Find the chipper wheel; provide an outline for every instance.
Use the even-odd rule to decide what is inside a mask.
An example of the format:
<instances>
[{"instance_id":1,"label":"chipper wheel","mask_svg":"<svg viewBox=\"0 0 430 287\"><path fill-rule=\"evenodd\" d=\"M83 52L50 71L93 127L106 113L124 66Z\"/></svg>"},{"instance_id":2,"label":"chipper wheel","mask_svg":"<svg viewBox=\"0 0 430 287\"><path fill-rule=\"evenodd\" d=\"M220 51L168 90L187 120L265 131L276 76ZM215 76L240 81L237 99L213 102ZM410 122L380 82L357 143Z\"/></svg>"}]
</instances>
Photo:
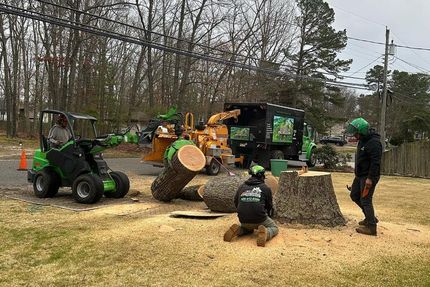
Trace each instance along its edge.
<instances>
[{"instance_id":1,"label":"chipper wheel","mask_svg":"<svg viewBox=\"0 0 430 287\"><path fill-rule=\"evenodd\" d=\"M36 173L33 183L34 192L37 197L42 198L46 198L55 196L55 194L57 194L60 184L60 179L58 175L55 171L46 168Z\"/></svg>"},{"instance_id":2,"label":"chipper wheel","mask_svg":"<svg viewBox=\"0 0 430 287\"><path fill-rule=\"evenodd\" d=\"M75 200L80 203L90 204L95 203L100 200L103 195L104 189L102 180L98 176L91 174L83 174L76 178L73 183L72 190L72 194Z\"/></svg>"},{"instance_id":3,"label":"chipper wheel","mask_svg":"<svg viewBox=\"0 0 430 287\"><path fill-rule=\"evenodd\" d=\"M220 172L221 166L219 161L214 158L213 158L208 166L206 166L206 173L209 175L216 175Z\"/></svg>"},{"instance_id":4,"label":"chipper wheel","mask_svg":"<svg viewBox=\"0 0 430 287\"><path fill-rule=\"evenodd\" d=\"M121 172L117 171L113 172L111 172L110 175L115 182L116 186L116 190L114 191L105 192L105 197L114 198L122 198L128 193L130 186L129 177L128 179L127 175Z\"/></svg>"}]
</instances>

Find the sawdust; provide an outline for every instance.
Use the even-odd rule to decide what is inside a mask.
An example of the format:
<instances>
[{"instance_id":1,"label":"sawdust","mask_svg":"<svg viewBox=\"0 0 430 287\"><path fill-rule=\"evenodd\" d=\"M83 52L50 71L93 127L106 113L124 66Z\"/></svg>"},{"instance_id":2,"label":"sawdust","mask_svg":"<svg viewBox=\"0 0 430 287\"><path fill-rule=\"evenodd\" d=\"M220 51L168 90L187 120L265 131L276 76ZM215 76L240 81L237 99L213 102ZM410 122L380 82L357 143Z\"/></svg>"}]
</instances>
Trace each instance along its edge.
<instances>
[{"instance_id":1,"label":"sawdust","mask_svg":"<svg viewBox=\"0 0 430 287\"><path fill-rule=\"evenodd\" d=\"M98 286L271 286L342 286L361 285L360 280L363 272L368 272L366 286L383 286L426 285L430 259L430 180L394 177L383 177L378 185L375 196L375 206L380 223L377 237L359 235L354 230L362 216L361 211L350 200L345 185L351 183L353 175L349 174L333 173L332 178L340 209L348 221L347 226L336 228L324 228L319 226L281 225L279 235L267 243L265 248L256 247L256 234L236 239L230 243L222 242L223 233L230 225L237 222L236 214L209 220L200 220L169 217L169 211L185 209L202 210L204 203L189 203L178 199L170 203L161 203L151 199L150 185L155 177L130 175L132 189L140 192L137 196L139 202L108 206L87 212L73 213L57 209L35 210L28 214L28 204L7 200L0 200L0 208L4 215L0 222L4 226L13 227L17 229L39 228L49 233L55 225L57 229L77 230L73 236L54 238L55 242L61 241L68 249L66 259L45 264L39 263L36 269L28 266L33 260L39 262L59 247L50 240L49 247L34 251L25 257L21 253L26 244L33 244L31 238L22 246L9 244L10 248L0 256L6 278L15 278L13 282L28 282L28 270L33 270L31 280L37 285L71 285L76 284ZM209 177L201 173L189 185L204 184ZM18 266L9 262L22 262ZM84 278L81 272L86 269Z\"/></svg>"}]
</instances>

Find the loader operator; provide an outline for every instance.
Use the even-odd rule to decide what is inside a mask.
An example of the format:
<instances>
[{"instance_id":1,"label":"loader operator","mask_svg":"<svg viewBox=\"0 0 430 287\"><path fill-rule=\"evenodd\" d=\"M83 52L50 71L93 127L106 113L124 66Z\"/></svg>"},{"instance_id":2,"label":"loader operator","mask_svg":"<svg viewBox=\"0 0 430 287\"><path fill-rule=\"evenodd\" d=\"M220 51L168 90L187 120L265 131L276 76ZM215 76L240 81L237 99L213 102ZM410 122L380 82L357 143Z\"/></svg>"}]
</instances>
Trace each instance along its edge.
<instances>
[{"instance_id":1,"label":"loader operator","mask_svg":"<svg viewBox=\"0 0 430 287\"><path fill-rule=\"evenodd\" d=\"M269 216L273 213L272 193L270 188L264 183L265 175L265 169L261 166L255 165L250 168L249 173L251 176L247 181L238 188L234 200L237 211L240 225L234 224L224 233L224 241L231 242L234 237L253 233L254 230L257 229L257 245L263 247L265 246L266 242L278 234L278 228L274 221Z\"/></svg>"},{"instance_id":2,"label":"loader operator","mask_svg":"<svg viewBox=\"0 0 430 287\"><path fill-rule=\"evenodd\" d=\"M59 148L67 142L69 141L72 136L68 128L67 129L68 121L66 115L60 114L57 118L56 124L50 129L48 136L48 141L50 145L51 148Z\"/></svg>"},{"instance_id":3,"label":"loader operator","mask_svg":"<svg viewBox=\"0 0 430 287\"><path fill-rule=\"evenodd\" d=\"M355 137L358 141L355 159L355 177L351 189L350 197L362 210L365 216L365 219L359 222L360 227L355 229L357 232L362 234L377 236L377 226L378 220L375 216L372 200L375 188L380 178L380 166L382 154L382 145L380 141L380 135L370 128L368 122L362 118L356 118L347 127L346 133Z\"/></svg>"}]
</instances>

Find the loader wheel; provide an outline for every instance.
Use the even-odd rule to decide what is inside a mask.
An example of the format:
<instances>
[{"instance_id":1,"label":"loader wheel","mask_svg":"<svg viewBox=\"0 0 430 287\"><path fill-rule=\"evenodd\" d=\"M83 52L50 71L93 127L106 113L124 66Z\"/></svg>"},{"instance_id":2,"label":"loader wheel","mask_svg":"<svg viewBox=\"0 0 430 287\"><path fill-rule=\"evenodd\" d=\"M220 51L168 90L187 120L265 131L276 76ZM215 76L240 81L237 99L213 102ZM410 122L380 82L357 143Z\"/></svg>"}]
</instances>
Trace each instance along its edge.
<instances>
[{"instance_id":1,"label":"loader wheel","mask_svg":"<svg viewBox=\"0 0 430 287\"><path fill-rule=\"evenodd\" d=\"M72 194L75 200L79 203L90 204L95 203L100 200L103 195L104 188L102 180L97 176L90 174L83 174L75 179L73 183L72 190Z\"/></svg>"},{"instance_id":2,"label":"loader wheel","mask_svg":"<svg viewBox=\"0 0 430 287\"><path fill-rule=\"evenodd\" d=\"M60 184L60 179L58 175L55 171L48 169L44 169L44 170L37 172L37 173L34 179L33 186L35 195L40 198L47 198L55 196L57 194Z\"/></svg>"},{"instance_id":3,"label":"loader wheel","mask_svg":"<svg viewBox=\"0 0 430 287\"><path fill-rule=\"evenodd\" d=\"M210 163L206 168L206 173L209 175L217 175L219 172L221 167L220 164L217 160L213 159L212 159Z\"/></svg>"},{"instance_id":4,"label":"loader wheel","mask_svg":"<svg viewBox=\"0 0 430 287\"><path fill-rule=\"evenodd\" d=\"M317 162L316 161L315 152L315 148L312 148L310 155L310 157L308 161L306 161L308 167L313 167L315 166Z\"/></svg>"},{"instance_id":5,"label":"loader wheel","mask_svg":"<svg viewBox=\"0 0 430 287\"><path fill-rule=\"evenodd\" d=\"M112 198L122 198L128 193L130 186L129 177L128 179L127 175L121 172L115 171L117 172L111 172L110 175L115 182L116 186L116 190L114 191L105 192L105 197Z\"/></svg>"}]
</instances>

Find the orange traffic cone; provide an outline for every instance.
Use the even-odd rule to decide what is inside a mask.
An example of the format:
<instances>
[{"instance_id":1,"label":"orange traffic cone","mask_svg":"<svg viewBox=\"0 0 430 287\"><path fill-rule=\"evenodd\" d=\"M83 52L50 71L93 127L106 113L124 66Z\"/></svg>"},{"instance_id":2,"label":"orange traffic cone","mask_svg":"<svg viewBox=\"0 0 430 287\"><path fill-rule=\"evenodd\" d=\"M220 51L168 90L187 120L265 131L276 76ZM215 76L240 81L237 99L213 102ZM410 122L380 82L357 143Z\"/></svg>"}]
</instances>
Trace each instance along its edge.
<instances>
[{"instance_id":1,"label":"orange traffic cone","mask_svg":"<svg viewBox=\"0 0 430 287\"><path fill-rule=\"evenodd\" d=\"M17 170L22 171L26 171L27 169L27 162L25 150L23 148L21 155L21 157L19 167Z\"/></svg>"}]
</instances>

